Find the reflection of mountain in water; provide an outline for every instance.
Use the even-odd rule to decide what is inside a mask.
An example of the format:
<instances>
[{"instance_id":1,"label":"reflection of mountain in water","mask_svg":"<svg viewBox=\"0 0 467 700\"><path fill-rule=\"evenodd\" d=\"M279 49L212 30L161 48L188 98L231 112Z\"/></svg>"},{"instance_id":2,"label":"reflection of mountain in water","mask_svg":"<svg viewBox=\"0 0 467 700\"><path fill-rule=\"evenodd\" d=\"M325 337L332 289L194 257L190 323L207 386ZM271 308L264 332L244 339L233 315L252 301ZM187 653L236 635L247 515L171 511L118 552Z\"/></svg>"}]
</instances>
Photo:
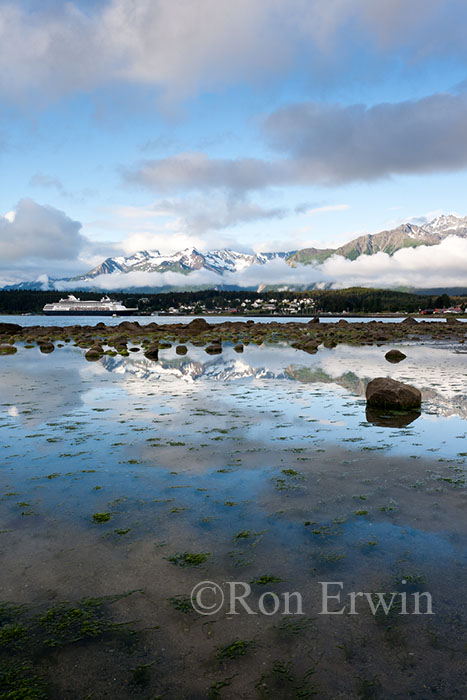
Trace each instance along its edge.
<instances>
[{"instance_id":1,"label":"reflection of mountain in water","mask_svg":"<svg viewBox=\"0 0 467 700\"><path fill-rule=\"evenodd\" d=\"M333 377L329 375L320 367L313 368L307 367L298 367L294 365L289 365L285 371L286 375L291 379L304 383L332 383L337 384L355 394L364 395L367 382L369 381L369 378L360 378L352 372L347 372L338 377Z\"/></svg>"},{"instance_id":2,"label":"reflection of mountain in water","mask_svg":"<svg viewBox=\"0 0 467 700\"><path fill-rule=\"evenodd\" d=\"M305 360L306 364L290 364L290 349L276 348L274 352L250 348L242 357L235 356L227 349L222 355L206 358L202 356L161 358L155 362L141 356L128 358L104 356L101 361L106 370L143 381L170 379L191 383L204 378L224 382L246 379L290 380L306 384L335 384L359 397L364 397L367 382L376 376L389 376L412 383L421 389L426 412L432 409L438 415L451 416L455 414L467 419L467 396L459 379L459 367L453 363L455 357L452 352L446 352L428 357L414 354L413 364L395 367L386 363L379 349L366 349L362 352L354 351L349 355L350 349L344 347L340 350L323 351Z\"/></svg>"},{"instance_id":3,"label":"reflection of mountain in water","mask_svg":"<svg viewBox=\"0 0 467 700\"><path fill-rule=\"evenodd\" d=\"M123 374L130 374L141 379L157 379L169 376L191 382L204 378L214 379L220 381L229 381L251 377L264 379L285 378L285 372L276 373L263 367L254 368L241 359L225 360L221 358L211 359L205 362L189 360L184 358L168 360L161 359L156 362L142 358L128 362L120 358L106 356L102 357L102 364L108 371Z\"/></svg>"},{"instance_id":4,"label":"reflection of mountain in water","mask_svg":"<svg viewBox=\"0 0 467 700\"><path fill-rule=\"evenodd\" d=\"M365 396L366 385L372 377L358 377L354 372L348 371L339 376L331 376L324 371L321 367L303 367L291 365L285 370L287 376L291 379L305 383L333 383L338 385L359 396ZM432 387L424 388L421 388L424 403L433 405L436 409L436 414L447 416L458 415L463 418L467 418L467 395L446 395Z\"/></svg>"}]
</instances>

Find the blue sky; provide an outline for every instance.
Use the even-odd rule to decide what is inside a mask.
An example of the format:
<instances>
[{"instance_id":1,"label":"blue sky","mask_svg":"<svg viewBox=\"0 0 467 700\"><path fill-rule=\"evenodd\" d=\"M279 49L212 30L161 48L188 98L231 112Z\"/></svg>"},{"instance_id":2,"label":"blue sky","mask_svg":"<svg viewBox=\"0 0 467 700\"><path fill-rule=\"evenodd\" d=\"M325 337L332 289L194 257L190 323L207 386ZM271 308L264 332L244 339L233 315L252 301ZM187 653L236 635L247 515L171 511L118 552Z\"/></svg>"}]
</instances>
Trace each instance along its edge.
<instances>
[{"instance_id":1,"label":"blue sky","mask_svg":"<svg viewBox=\"0 0 467 700\"><path fill-rule=\"evenodd\" d=\"M109 255L130 254L142 248L173 252L192 245L205 250L225 246L240 250L290 250L310 246L335 246L365 232L374 232L442 213L466 214L467 158L467 4L462 0L352 0L238 0L234 5L226 0L117 0L36 3L0 0L0 281L14 281L45 273L53 276L83 272Z\"/></svg>"}]
</instances>

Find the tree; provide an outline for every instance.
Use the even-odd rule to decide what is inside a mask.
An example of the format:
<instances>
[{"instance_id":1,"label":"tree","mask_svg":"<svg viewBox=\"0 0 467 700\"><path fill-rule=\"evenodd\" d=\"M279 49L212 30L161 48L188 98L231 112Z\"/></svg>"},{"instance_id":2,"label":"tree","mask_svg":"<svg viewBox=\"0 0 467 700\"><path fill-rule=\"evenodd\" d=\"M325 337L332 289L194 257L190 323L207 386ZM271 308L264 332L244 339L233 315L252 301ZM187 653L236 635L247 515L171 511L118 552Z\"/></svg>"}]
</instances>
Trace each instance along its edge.
<instances>
[{"instance_id":1,"label":"tree","mask_svg":"<svg viewBox=\"0 0 467 700\"><path fill-rule=\"evenodd\" d=\"M442 295L438 297L435 301L435 308L447 308L451 306L451 300L449 296L445 293L442 294Z\"/></svg>"}]
</instances>

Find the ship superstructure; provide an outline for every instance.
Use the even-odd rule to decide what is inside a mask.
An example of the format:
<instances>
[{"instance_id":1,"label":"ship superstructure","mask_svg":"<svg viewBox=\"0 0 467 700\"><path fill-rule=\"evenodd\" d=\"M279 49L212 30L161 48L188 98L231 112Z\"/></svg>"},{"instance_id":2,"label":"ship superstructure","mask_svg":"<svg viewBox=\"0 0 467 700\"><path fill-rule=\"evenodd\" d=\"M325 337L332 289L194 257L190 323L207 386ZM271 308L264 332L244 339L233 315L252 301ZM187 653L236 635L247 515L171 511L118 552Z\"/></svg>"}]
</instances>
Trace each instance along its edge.
<instances>
[{"instance_id":1,"label":"ship superstructure","mask_svg":"<svg viewBox=\"0 0 467 700\"><path fill-rule=\"evenodd\" d=\"M80 316L84 315L95 316L112 316L133 315L138 313L138 308L127 308L119 301L112 300L107 296L102 297L99 301L95 300L81 300L70 293L67 298L58 300L60 302L44 304L43 311L45 315L75 315Z\"/></svg>"}]
</instances>

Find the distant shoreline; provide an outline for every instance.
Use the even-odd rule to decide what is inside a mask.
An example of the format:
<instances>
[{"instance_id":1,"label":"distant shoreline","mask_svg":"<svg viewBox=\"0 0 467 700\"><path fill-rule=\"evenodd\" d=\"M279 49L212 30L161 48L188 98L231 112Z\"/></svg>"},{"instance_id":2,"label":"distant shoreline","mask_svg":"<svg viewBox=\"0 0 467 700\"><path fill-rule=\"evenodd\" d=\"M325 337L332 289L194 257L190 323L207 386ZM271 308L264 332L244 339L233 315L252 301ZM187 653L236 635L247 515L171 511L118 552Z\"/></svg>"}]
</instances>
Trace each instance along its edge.
<instances>
[{"instance_id":1,"label":"distant shoreline","mask_svg":"<svg viewBox=\"0 0 467 700\"><path fill-rule=\"evenodd\" d=\"M294 315L286 314L274 314L246 313L242 314L219 312L214 313L192 314L184 312L175 313L162 312L158 314L148 314L142 313L136 314L132 314L130 318L175 318L180 317L205 318L215 317L238 318L248 317L261 319L262 318L279 318L302 319L325 318L337 318L341 319L352 318L403 318L410 317L424 319L430 318L443 319L447 318L466 317L467 313L462 313L429 314L396 312L388 313L360 313L356 312L348 313L334 313L298 314ZM33 313L5 312L0 314L0 317L7 316L16 316L29 317L33 316L42 317L51 317L43 313ZM95 316L89 315L90 318L109 318L109 316L96 314ZM85 314L76 314L76 317L83 317ZM124 315L121 316L117 315L118 318L129 318ZM63 314L63 317L68 316L74 316L71 314ZM56 315L57 319L62 315Z\"/></svg>"}]
</instances>

